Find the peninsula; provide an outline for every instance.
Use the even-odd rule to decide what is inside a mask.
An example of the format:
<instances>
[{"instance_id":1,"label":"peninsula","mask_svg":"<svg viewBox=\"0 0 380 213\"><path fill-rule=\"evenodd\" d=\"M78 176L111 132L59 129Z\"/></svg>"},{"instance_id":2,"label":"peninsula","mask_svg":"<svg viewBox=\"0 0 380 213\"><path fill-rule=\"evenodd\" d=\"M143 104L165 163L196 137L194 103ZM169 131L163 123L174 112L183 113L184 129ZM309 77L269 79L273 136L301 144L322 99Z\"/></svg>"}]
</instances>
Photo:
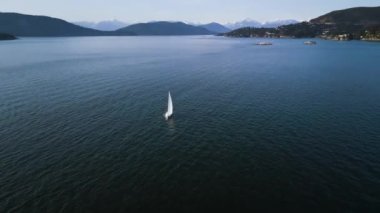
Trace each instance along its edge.
<instances>
[{"instance_id":1,"label":"peninsula","mask_svg":"<svg viewBox=\"0 0 380 213\"><path fill-rule=\"evenodd\" d=\"M0 33L0 40L13 40L18 39L14 36L6 33Z\"/></svg>"},{"instance_id":2,"label":"peninsula","mask_svg":"<svg viewBox=\"0 0 380 213\"><path fill-rule=\"evenodd\" d=\"M317 37L326 39L341 40L375 40L380 41L380 7L359 7L342 10L332 12L306 22L281 26L276 28L242 28L223 34L223 35L231 37L256 37L279 38L285 37L294 38L312 38Z\"/></svg>"}]
</instances>

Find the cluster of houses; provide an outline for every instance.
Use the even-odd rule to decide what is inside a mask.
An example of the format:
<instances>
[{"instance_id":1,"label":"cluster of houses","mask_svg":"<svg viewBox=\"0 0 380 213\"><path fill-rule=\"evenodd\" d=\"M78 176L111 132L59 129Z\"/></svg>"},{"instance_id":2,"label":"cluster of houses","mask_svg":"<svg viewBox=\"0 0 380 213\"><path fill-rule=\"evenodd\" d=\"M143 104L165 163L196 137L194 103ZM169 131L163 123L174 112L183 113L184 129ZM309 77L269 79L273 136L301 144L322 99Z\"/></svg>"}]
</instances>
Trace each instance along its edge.
<instances>
[{"instance_id":1,"label":"cluster of houses","mask_svg":"<svg viewBox=\"0 0 380 213\"><path fill-rule=\"evenodd\" d=\"M380 30L376 32L371 32L367 30L366 30L364 35L362 36L361 37L362 40L380 41Z\"/></svg>"},{"instance_id":2,"label":"cluster of houses","mask_svg":"<svg viewBox=\"0 0 380 213\"><path fill-rule=\"evenodd\" d=\"M335 35L330 34L330 30L324 30L320 36L319 37L324 39L335 40L342 41L351 40L353 39L353 35L348 33L343 34L339 34ZM331 25L332 25L332 23L328 23Z\"/></svg>"}]
</instances>

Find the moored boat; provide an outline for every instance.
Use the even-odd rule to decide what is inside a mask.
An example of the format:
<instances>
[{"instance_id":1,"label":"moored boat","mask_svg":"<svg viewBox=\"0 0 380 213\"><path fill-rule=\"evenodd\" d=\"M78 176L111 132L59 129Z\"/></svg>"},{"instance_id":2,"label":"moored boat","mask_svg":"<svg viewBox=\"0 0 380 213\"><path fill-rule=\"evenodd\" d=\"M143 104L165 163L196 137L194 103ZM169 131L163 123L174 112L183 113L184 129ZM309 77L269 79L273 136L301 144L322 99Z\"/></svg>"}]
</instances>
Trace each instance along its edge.
<instances>
[{"instance_id":1,"label":"moored boat","mask_svg":"<svg viewBox=\"0 0 380 213\"><path fill-rule=\"evenodd\" d=\"M318 43L315 41L305 41L304 44L307 45L315 45Z\"/></svg>"},{"instance_id":2,"label":"moored boat","mask_svg":"<svg viewBox=\"0 0 380 213\"><path fill-rule=\"evenodd\" d=\"M272 43L270 42L259 42L255 44L258 45L263 46L272 45Z\"/></svg>"}]
</instances>

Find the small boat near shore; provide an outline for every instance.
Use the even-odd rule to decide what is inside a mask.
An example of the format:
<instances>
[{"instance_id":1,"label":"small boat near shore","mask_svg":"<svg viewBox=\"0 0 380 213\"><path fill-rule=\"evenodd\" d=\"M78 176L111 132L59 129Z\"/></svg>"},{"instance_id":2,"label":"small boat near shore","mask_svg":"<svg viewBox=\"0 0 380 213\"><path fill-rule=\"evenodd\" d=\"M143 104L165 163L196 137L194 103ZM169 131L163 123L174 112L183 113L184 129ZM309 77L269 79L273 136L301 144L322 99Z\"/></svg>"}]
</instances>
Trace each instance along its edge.
<instances>
[{"instance_id":1,"label":"small boat near shore","mask_svg":"<svg viewBox=\"0 0 380 213\"><path fill-rule=\"evenodd\" d=\"M259 42L257 43L256 44L256 45L263 46L273 45L272 44L271 42Z\"/></svg>"},{"instance_id":2,"label":"small boat near shore","mask_svg":"<svg viewBox=\"0 0 380 213\"><path fill-rule=\"evenodd\" d=\"M305 41L304 44L307 45L315 45L318 43L315 41Z\"/></svg>"}]
</instances>

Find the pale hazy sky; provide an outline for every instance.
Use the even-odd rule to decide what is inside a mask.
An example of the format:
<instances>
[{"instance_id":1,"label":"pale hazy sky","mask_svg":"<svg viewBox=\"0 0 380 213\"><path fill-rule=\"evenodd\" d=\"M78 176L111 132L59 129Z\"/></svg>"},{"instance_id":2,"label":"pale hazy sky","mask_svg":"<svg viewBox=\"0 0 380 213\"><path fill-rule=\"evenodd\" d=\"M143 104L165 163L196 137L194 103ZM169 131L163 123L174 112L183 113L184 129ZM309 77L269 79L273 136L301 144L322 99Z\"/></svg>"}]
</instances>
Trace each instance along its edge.
<instances>
[{"instance_id":1,"label":"pale hazy sky","mask_svg":"<svg viewBox=\"0 0 380 213\"><path fill-rule=\"evenodd\" d=\"M127 22L143 22L157 20L181 21L203 23L214 21L222 23L234 22L249 18L263 22L281 19L285 19L308 20L333 10L342 9L359 6L380 6L380 0L0 0L0 12L14 12L38 15L46 15L64 19L70 21L96 21L116 19Z\"/></svg>"}]
</instances>

